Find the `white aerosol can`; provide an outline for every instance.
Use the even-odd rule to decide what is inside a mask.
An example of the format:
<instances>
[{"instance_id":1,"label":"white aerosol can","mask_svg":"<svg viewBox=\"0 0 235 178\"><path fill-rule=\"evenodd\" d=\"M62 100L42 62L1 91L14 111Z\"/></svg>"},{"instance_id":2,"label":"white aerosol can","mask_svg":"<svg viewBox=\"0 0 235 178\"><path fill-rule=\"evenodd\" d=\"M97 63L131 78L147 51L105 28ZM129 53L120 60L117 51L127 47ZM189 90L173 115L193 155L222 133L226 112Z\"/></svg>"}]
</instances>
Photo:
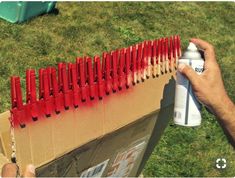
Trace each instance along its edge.
<instances>
[{"instance_id":1,"label":"white aerosol can","mask_svg":"<svg viewBox=\"0 0 235 178\"><path fill-rule=\"evenodd\" d=\"M199 126L201 123L201 105L198 101L193 92L192 87L188 79L178 71L177 70L176 79L176 84L174 114L174 123L178 125L193 127L194 126ZM187 49L179 60L178 64L184 63L190 66L200 75L203 71L204 64L204 60L198 50L196 46L191 41Z\"/></svg>"}]
</instances>

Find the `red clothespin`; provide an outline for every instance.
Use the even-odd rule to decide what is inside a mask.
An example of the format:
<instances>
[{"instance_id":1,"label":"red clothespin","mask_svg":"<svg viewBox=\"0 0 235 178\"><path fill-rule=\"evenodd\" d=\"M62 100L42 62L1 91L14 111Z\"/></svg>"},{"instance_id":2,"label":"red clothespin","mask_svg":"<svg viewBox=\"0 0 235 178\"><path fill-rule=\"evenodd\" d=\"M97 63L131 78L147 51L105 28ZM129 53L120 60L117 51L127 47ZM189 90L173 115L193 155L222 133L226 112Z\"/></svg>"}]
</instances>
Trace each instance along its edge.
<instances>
[{"instance_id":1,"label":"red clothespin","mask_svg":"<svg viewBox=\"0 0 235 178\"><path fill-rule=\"evenodd\" d=\"M87 100L89 98L89 94L88 79L88 71L87 62L87 58L86 55L83 59L84 65L84 73L85 83L87 96Z\"/></svg>"},{"instance_id":2,"label":"red clothespin","mask_svg":"<svg viewBox=\"0 0 235 178\"><path fill-rule=\"evenodd\" d=\"M72 81L72 68L73 64L72 63L68 63L68 86L69 90L71 90L73 86Z\"/></svg>"},{"instance_id":3,"label":"red clothespin","mask_svg":"<svg viewBox=\"0 0 235 178\"><path fill-rule=\"evenodd\" d=\"M126 64L125 68L126 82L126 88L129 88L132 82L131 79L132 81L131 77L132 79L130 68L130 64L131 58L130 60L131 56L131 47L128 47L126 50L125 64Z\"/></svg>"},{"instance_id":4,"label":"red clothespin","mask_svg":"<svg viewBox=\"0 0 235 178\"><path fill-rule=\"evenodd\" d=\"M165 59L168 60L168 37L166 37L165 40Z\"/></svg>"},{"instance_id":5,"label":"red clothespin","mask_svg":"<svg viewBox=\"0 0 235 178\"><path fill-rule=\"evenodd\" d=\"M63 80L62 73L63 63L61 62L59 63L58 64L58 86L59 92L62 91L63 91Z\"/></svg>"},{"instance_id":6,"label":"red clothespin","mask_svg":"<svg viewBox=\"0 0 235 178\"><path fill-rule=\"evenodd\" d=\"M43 70L43 82L42 80L43 86L43 98L44 108L44 112L46 116L46 117L50 117L52 113L53 109L53 100L51 99L54 99L50 96L49 85L48 71L47 70Z\"/></svg>"},{"instance_id":7,"label":"red clothespin","mask_svg":"<svg viewBox=\"0 0 235 178\"><path fill-rule=\"evenodd\" d=\"M115 93L118 89L118 82L117 67L117 55L118 51L112 51L111 53L112 59L111 57L112 68L112 72L113 86L113 92Z\"/></svg>"},{"instance_id":8,"label":"red clothespin","mask_svg":"<svg viewBox=\"0 0 235 178\"><path fill-rule=\"evenodd\" d=\"M43 73L44 69L39 69L39 99L42 99L44 94L44 90L43 77Z\"/></svg>"},{"instance_id":9,"label":"red clothespin","mask_svg":"<svg viewBox=\"0 0 235 178\"><path fill-rule=\"evenodd\" d=\"M51 81L52 80L53 93L55 108L54 106L55 110L55 113L58 114L60 113L63 108L63 95L62 91L59 91L59 87L57 79L57 73L55 68L52 68L52 77Z\"/></svg>"},{"instance_id":10,"label":"red clothespin","mask_svg":"<svg viewBox=\"0 0 235 178\"><path fill-rule=\"evenodd\" d=\"M132 45L132 49L131 62L131 66L132 72L133 84L134 86L137 82L137 54L136 45L134 45L133 47Z\"/></svg>"},{"instance_id":11,"label":"red clothespin","mask_svg":"<svg viewBox=\"0 0 235 178\"><path fill-rule=\"evenodd\" d=\"M153 45L152 41L148 41L148 46L147 50L148 48L147 59L147 76L145 77L149 78L151 74L152 70L151 71L152 67L152 49L153 51L152 47L153 49Z\"/></svg>"},{"instance_id":12,"label":"red clothespin","mask_svg":"<svg viewBox=\"0 0 235 178\"><path fill-rule=\"evenodd\" d=\"M148 42L146 41L144 41L143 54L142 67L144 70L147 66L147 62L148 54Z\"/></svg>"},{"instance_id":13,"label":"red clothespin","mask_svg":"<svg viewBox=\"0 0 235 178\"><path fill-rule=\"evenodd\" d=\"M174 55L176 66L178 65L178 47L177 36L174 36Z\"/></svg>"},{"instance_id":14,"label":"red clothespin","mask_svg":"<svg viewBox=\"0 0 235 178\"><path fill-rule=\"evenodd\" d=\"M152 58L150 57L152 57L153 49L153 41L149 40L151 41L148 41L148 57Z\"/></svg>"},{"instance_id":15,"label":"red clothespin","mask_svg":"<svg viewBox=\"0 0 235 178\"><path fill-rule=\"evenodd\" d=\"M157 75L157 61L158 63L157 58L157 40L154 40L153 42L152 57L152 62L151 62L153 66L153 77L156 77Z\"/></svg>"},{"instance_id":16,"label":"red clothespin","mask_svg":"<svg viewBox=\"0 0 235 178\"><path fill-rule=\"evenodd\" d=\"M173 40L171 35L170 39L169 50L169 55L168 56L171 62L172 62L173 58Z\"/></svg>"},{"instance_id":17,"label":"red clothespin","mask_svg":"<svg viewBox=\"0 0 235 178\"><path fill-rule=\"evenodd\" d=\"M35 70L30 70L30 69L26 71L26 102L29 106L30 111L32 119L35 121L38 119L39 114L38 107L39 107L37 102L36 91L36 79Z\"/></svg>"},{"instance_id":18,"label":"red clothespin","mask_svg":"<svg viewBox=\"0 0 235 178\"><path fill-rule=\"evenodd\" d=\"M48 78L49 88L49 92L51 96L53 92L52 82L51 78L52 72L52 67L47 67L46 69L48 74Z\"/></svg>"},{"instance_id":19,"label":"red clothespin","mask_svg":"<svg viewBox=\"0 0 235 178\"><path fill-rule=\"evenodd\" d=\"M95 56L94 59L95 66L94 69L95 67L95 71L97 79L97 81L96 79L98 86L98 96L100 100L103 98L104 94L104 86L103 82L102 73L101 67L100 60L99 56Z\"/></svg>"},{"instance_id":20,"label":"red clothespin","mask_svg":"<svg viewBox=\"0 0 235 178\"><path fill-rule=\"evenodd\" d=\"M69 105L73 105L75 109L76 108L78 107L78 93L77 94L74 90L73 80L73 76L75 81L76 81L76 64L68 63L68 73L67 71L68 77L68 95L67 93L69 100ZM73 75L73 69L75 73L74 77ZM77 101L75 101L76 99Z\"/></svg>"},{"instance_id":21,"label":"red clothespin","mask_svg":"<svg viewBox=\"0 0 235 178\"><path fill-rule=\"evenodd\" d=\"M173 39L171 35L170 39L169 50L169 57L168 55L170 62L170 67L172 71L174 67L174 62L173 49Z\"/></svg>"},{"instance_id":22,"label":"red clothespin","mask_svg":"<svg viewBox=\"0 0 235 178\"><path fill-rule=\"evenodd\" d=\"M77 62L79 66L79 76L80 80L79 81L81 92L81 98L82 102L85 102L87 98L86 86L85 73L85 69L84 60L83 58L79 58L79 62L78 60Z\"/></svg>"},{"instance_id":23,"label":"red clothespin","mask_svg":"<svg viewBox=\"0 0 235 178\"><path fill-rule=\"evenodd\" d=\"M125 55L125 49L123 49L125 48L121 49L120 54L119 65L118 69L119 81L119 90L123 90L122 89L125 85L126 84L124 72Z\"/></svg>"},{"instance_id":24,"label":"red clothespin","mask_svg":"<svg viewBox=\"0 0 235 178\"><path fill-rule=\"evenodd\" d=\"M180 37L181 36L177 35L177 53L179 58L181 55L181 50Z\"/></svg>"},{"instance_id":25,"label":"red clothespin","mask_svg":"<svg viewBox=\"0 0 235 178\"><path fill-rule=\"evenodd\" d=\"M169 64L168 51L168 39L166 36L165 41L165 52L164 50L165 54L165 58L166 64L165 65L167 73L169 70Z\"/></svg>"},{"instance_id":26,"label":"red clothespin","mask_svg":"<svg viewBox=\"0 0 235 178\"><path fill-rule=\"evenodd\" d=\"M166 47L164 38L161 39L162 53L162 72L165 73L166 71L166 62L165 49L166 51L165 47Z\"/></svg>"},{"instance_id":27,"label":"red clothespin","mask_svg":"<svg viewBox=\"0 0 235 178\"><path fill-rule=\"evenodd\" d=\"M80 99L79 92L79 87L77 81L77 75L76 68L76 64L70 64L69 70L70 70L69 74L70 76L69 78L71 79L71 83L72 87L71 87L73 94L73 104L75 108L78 108L79 104L79 97Z\"/></svg>"},{"instance_id":28,"label":"red clothespin","mask_svg":"<svg viewBox=\"0 0 235 178\"><path fill-rule=\"evenodd\" d=\"M158 54L157 52L158 56L158 64L162 65L161 64L161 60L162 56L161 52L162 48L161 43L161 39L158 39Z\"/></svg>"},{"instance_id":29,"label":"red clothespin","mask_svg":"<svg viewBox=\"0 0 235 178\"><path fill-rule=\"evenodd\" d=\"M142 51L143 46L141 42L139 45L138 43L137 61L137 82L138 84L141 80L142 70L142 64L141 66L143 58L142 54L143 56Z\"/></svg>"},{"instance_id":30,"label":"red clothespin","mask_svg":"<svg viewBox=\"0 0 235 178\"><path fill-rule=\"evenodd\" d=\"M87 59L86 57L86 63L88 74L88 83L89 87L90 99L93 100L94 100L95 96L95 91L94 76L93 71L92 60L89 56Z\"/></svg>"},{"instance_id":31,"label":"red clothespin","mask_svg":"<svg viewBox=\"0 0 235 178\"><path fill-rule=\"evenodd\" d=\"M157 72L158 77L161 73L162 67L162 60L161 62L162 58L162 48L161 39L158 39L157 48L157 57L158 55L157 60L158 65L157 69L158 67Z\"/></svg>"},{"instance_id":32,"label":"red clothespin","mask_svg":"<svg viewBox=\"0 0 235 178\"><path fill-rule=\"evenodd\" d=\"M147 75L147 66L148 68L147 64L148 52L148 44L146 40L143 44L143 53L141 65L142 67L142 81L146 79Z\"/></svg>"},{"instance_id":33,"label":"red clothespin","mask_svg":"<svg viewBox=\"0 0 235 178\"><path fill-rule=\"evenodd\" d=\"M11 99L12 109L17 107L17 101L16 86L15 81L17 77L11 77Z\"/></svg>"},{"instance_id":34,"label":"red clothespin","mask_svg":"<svg viewBox=\"0 0 235 178\"><path fill-rule=\"evenodd\" d=\"M111 54L109 53L107 53L105 60L105 90L107 95L109 95L112 89L112 79L110 75L111 73L110 64L111 66Z\"/></svg>"},{"instance_id":35,"label":"red clothespin","mask_svg":"<svg viewBox=\"0 0 235 178\"><path fill-rule=\"evenodd\" d=\"M106 64L105 65L106 61L107 53L105 52L103 52L102 57L102 77L105 78L105 72L106 72L105 68Z\"/></svg>"},{"instance_id":36,"label":"red clothespin","mask_svg":"<svg viewBox=\"0 0 235 178\"><path fill-rule=\"evenodd\" d=\"M11 98L12 102L11 117L11 123L13 127L21 126L19 127L24 128L26 126L24 122L25 122L25 120L24 118L26 114L25 111L26 113L24 106L23 107L22 95L20 82L20 78L18 77L11 77Z\"/></svg>"},{"instance_id":37,"label":"red clothespin","mask_svg":"<svg viewBox=\"0 0 235 178\"><path fill-rule=\"evenodd\" d=\"M76 79L79 86L80 83L80 67L79 62L80 58L78 56L76 59Z\"/></svg>"},{"instance_id":38,"label":"red clothespin","mask_svg":"<svg viewBox=\"0 0 235 178\"><path fill-rule=\"evenodd\" d=\"M177 44L176 43L175 36L172 37L173 43L173 58L176 59L177 51Z\"/></svg>"},{"instance_id":39,"label":"red clothespin","mask_svg":"<svg viewBox=\"0 0 235 178\"><path fill-rule=\"evenodd\" d=\"M162 46L161 53L161 62L165 62L165 42L163 37L161 40L161 48Z\"/></svg>"},{"instance_id":40,"label":"red clothespin","mask_svg":"<svg viewBox=\"0 0 235 178\"><path fill-rule=\"evenodd\" d=\"M64 106L65 110L68 110L71 103L70 93L69 89L68 76L67 70L66 68L66 64L64 63L62 67L62 76L63 86L64 102Z\"/></svg>"}]
</instances>

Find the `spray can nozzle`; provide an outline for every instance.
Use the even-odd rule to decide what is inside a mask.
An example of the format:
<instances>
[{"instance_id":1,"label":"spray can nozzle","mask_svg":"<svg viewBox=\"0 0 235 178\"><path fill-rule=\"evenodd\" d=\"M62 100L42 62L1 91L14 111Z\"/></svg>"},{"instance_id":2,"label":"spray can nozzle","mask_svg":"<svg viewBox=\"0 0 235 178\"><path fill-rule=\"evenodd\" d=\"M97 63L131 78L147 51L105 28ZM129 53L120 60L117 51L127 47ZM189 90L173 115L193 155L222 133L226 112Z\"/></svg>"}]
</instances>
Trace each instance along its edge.
<instances>
[{"instance_id":1,"label":"spray can nozzle","mask_svg":"<svg viewBox=\"0 0 235 178\"><path fill-rule=\"evenodd\" d=\"M190 41L188 48L187 46L187 50L193 51L197 51L198 50L195 44L191 42Z\"/></svg>"}]
</instances>

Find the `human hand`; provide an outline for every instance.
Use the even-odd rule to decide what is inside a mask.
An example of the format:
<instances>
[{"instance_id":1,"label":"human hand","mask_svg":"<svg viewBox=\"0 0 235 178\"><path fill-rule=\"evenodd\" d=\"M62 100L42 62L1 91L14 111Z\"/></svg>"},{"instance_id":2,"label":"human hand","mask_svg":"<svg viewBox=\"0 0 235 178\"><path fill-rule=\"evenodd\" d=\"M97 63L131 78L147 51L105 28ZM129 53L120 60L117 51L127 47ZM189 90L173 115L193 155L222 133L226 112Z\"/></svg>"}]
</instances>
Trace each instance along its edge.
<instances>
[{"instance_id":1,"label":"human hand","mask_svg":"<svg viewBox=\"0 0 235 178\"><path fill-rule=\"evenodd\" d=\"M18 166L16 164L12 163L7 163L9 164L5 164L2 169L2 175L1 175L3 178L8 177L17 177L18 175ZM23 175L23 177L32 177L34 178L35 176L35 168L34 166L30 164L30 165L27 166Z\"/></svg>"},{"instance_id":2,"label":"human hand","mask_svg":"<svg viewBox=\"0 0 235 178\"><path fill-rule=\"evenodd\" d=\"M192 85L195 95L201 103L202 103L207 107L215 114L220 117L223 111L224 104L230 101L225 90L220 70L219 66L216 60L215 53L214 49L212 45L200 39L191 39L191 42L195 44L199 49L204 51L205 60L203 73L199 76L190 66L183 64L179 64L178 69L178 70L188 78Z\"/></svg>"}]
</instances>

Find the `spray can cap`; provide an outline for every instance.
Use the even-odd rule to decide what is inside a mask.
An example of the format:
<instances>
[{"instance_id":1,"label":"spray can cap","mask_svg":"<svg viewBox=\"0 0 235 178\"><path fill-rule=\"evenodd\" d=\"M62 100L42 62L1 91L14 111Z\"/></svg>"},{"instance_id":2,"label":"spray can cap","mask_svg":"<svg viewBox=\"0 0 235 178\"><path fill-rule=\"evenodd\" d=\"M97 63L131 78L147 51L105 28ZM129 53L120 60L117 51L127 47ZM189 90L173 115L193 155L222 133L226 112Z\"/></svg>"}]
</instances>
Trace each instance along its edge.
<instances>
[{"instance_id":1,"label":"spray can cap","mask_svg":"<svg viewBox=\"0 0 235 178\"><path fill-rule=\"evenodd\" d=\"M197 51L198 50L195 44L191 42L190 41L188 48L187 46L187 50L193 51Z\"/></svg>"},{"instance_id":2,"label":"spray can cap","mask_svg":"<svg viewBox=\"0 0 235 178\"><path fill-rule=\"evenodd\" d=\"M198 49L194 43L190 42L188 48L187 46L187 50L184 52L182 57L180 58L183 59L194 59L203 60L199 51L198 50Z\"/></svg>"}]
</instances>

